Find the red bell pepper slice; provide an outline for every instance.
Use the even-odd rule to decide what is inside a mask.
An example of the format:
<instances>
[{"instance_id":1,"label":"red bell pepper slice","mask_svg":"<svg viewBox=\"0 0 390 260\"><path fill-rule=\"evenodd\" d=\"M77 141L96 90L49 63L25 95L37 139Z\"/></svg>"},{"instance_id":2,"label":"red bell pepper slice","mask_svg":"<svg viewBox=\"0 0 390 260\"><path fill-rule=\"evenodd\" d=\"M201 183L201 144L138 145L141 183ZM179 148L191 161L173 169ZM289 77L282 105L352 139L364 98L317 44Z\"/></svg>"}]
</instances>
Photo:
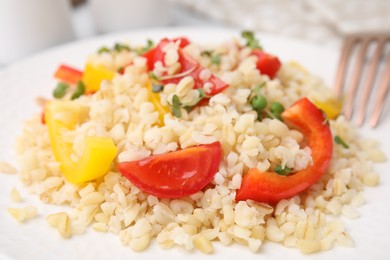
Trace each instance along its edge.
<instances>
[{"instance_id":1,"label":"red bell pepper slice","mask_svg":"<svg viewBox=\"0 0 390 260\"><path fill-rule=\"evenodd\" d=\"M201 145L161 155L154 155L138 161L126 162L122 162L117 165L120 172L127 178L137 187L141 190L160 198L178 198L190 195L199 191L207 185L211 181L218 170L222 155L222 150L220 142L215 142L211 144Z\"/></svg>"},{"instance_id":2,"label":"red bell pepper slice","mask_svg":"<svg viewBox=\"0 0 390 260\"><path fill-rule=\"evenodd\" d=\"M55 78L61 81L71 84L76 84L82 79L83 73L83 72L77 69L70 67L66 65L60 65L60 66L56 71L54 75Z\"/></svg>"},{"instance_id":3,"label":"red bell pepper slice","mask_svg":"<svg viewBox=\"0 0 390 260\"><path fill-rule=\"evenodd\" d=\"M287 176L281 176L274 172L262 172L255 168L250 169L248 173L243 176L242 184L236 195L236 201L251 199L260 202L274 203L284 199L289 198L303 191L320 179L326 170L332 157L333 142L330 128L321 110L320 110L306 98L302 98L282 113L282 117L285 123L302 132L305 137L307 144L311 149L313 164L302 170Z\"/></svg>"},{"instance_id":4,"label":"red bell pepper slice","mask_svg":"<svg viewBox=\"0 0 390 260\"><path fill-rule=\"evenodd\" d=\"M257 56L258 60L256 64L258 70L263 74L267 75L272 79L275 77L281 66L281 63L277 57L266 53L260 50L256 49L257 50L253 50L251 54Z\"/></svg>"},{"instance_id":5,"label":"red bell pepper slice","mask_svg":"<svg viewBox=\"0 0 390 260\"><path fill-rule=\"evenodd\" d=\"M209 80L204 81L199 78L199 74L204 68L196 61L184 53L181 46L187 45L188 44L185 40L183 45L183 38L179 38L181 40L178 51L179 55L179 62L181 65L181 69L177 74L192 70L187 76L193 77L195 81L195 89L199 88L203 88L203 85L207 82L213 84L209 91L205 93L211 96L221 92L229 85L213 75L208 79ZM154 69L155 62L159 61L164 64L164 58L165 54L162 49L167 44L172 41L165 38L160 41L160 42L155 48L150 50L143 55L147 60L147 64L150 71ZM162 80L163 84L173 83L177 85L183 77L176 77L174 78Z\"/></svg>"},{"instance_id":6,"label":"red bell pepper slice","mask_svg":"<svg viewBox=\"0 0 390 260\"><path fill-rule=\"evenodd\" d=\"M45 117L44 109L41 113L41 117L40 118L41 124L46 124Z\"/></svg>"}]
</instances>

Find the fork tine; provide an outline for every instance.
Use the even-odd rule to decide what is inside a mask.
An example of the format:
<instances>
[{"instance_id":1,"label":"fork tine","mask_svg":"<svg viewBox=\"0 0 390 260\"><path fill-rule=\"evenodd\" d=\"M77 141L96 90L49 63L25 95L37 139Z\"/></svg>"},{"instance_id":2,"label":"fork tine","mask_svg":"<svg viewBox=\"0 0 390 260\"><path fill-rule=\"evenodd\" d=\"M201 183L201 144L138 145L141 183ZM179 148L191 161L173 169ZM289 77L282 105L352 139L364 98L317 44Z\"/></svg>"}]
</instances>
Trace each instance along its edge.
<instances>
[{"instance_id":1,"label":"fork tine","mask_svg":"<svg viewBox=\"0 0 390 260\"><path fill-rule=\"evenodd\" d=\"M378 65L379 64L384 45L385 41L381 38L376 48L374 56L369 65L368 70L368 74L364 85L363 92L361 97L361 101L359 105L358 115L357 120L357 126L361 126L363 122L365 117L365 113L367 109L367 105L370 94L371 91L374 85L374 82L376 77Z\"/></svg>"},{"instance_id":2,"label":"fork tine","mask_svg":"<svg viewBox=\"0 0 390 260\"><path fill-rule=\"evenodd\" d=\"M362 43L361 44L359 53L356 61L354 70L352 76L352 81L346 98L345 113L344 112L345 116L348 121L351 117L354 105L355 96L358 85L361 78L361 72L363 67L364 61L369 43L370 42L368 39L364 39Z\"/></svg>"},{"instance_id":3,"label":"fork tine","mask_svg":"<svg viewBox=\"0 0 390 260\"><path fill-rule=\"evenodd\" d=\"M353 36L347 38L344 42L342 50L342 54L340 58L339 64L336 75L334 86L335 93L340 97L342 96L343 85L344 83L346 72L350 54L353 46L356 40L357 39Z\"/></svg>"},{"instance_id":4,"label":"fork tine","mask_svg":"<svg viewBox=\"0 0 390 260\"><path fill-rule=\"evenodd\" d=\"M370 125L374 128L377 124L384 106L386 96L387 96L390 86L390 53L388 56L386 65L382 75L380 85L375 101L375 107L370 121Z\"/></svg>"}]
</instances>

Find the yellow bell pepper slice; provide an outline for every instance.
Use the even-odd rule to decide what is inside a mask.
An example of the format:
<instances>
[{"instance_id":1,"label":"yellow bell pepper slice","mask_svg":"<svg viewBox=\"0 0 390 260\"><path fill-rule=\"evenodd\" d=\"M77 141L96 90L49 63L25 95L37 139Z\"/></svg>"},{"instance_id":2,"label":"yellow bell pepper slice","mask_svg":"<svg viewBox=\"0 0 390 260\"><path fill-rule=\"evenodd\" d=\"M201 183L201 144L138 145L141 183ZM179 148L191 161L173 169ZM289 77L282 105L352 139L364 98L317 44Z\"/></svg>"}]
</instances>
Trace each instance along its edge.
<instances>
[{"instance_id":1,"label":"yellow bell pepper slice","mask_svg":"<svg viewBox=\"0 0 390 260\"><path fill-rule=\"evenodd\" d=\"M342 100L335 97L333 98L329 98L324 101L320 101L314 99L313 102L318 108L325 112L325 113L329 119L334 119L342 112L342 108L343 104ZM305 74L309 74L308 70L302 65L299 63L295 61L290 61L288 64L293 67Z\"/></svg>"},{"instance_id":2,"label":"yellow bell pepper slice","mask_svg":"<svg viewBox=\"0 0 390 260\"><path fill-rule=\"evenodd\" d=\"M104 80L110 80L115 76L115 72L109 70L102 65L96 65L89 63L87 63L83 74L82 80L86 87L86 92L89 93L93 93L100 89L101 82Z\"/></svg>"},{"instance_id":3,"label":"yellow bell pepper slice","mask_svg":"<svg viewBox=\"0 0 390 260\"><path fill-rule=\"evenodd\" d=\"M290 61L287 63L288 65L297 69L303 73L305 74L309 74L308 70L301 64L294 60L293 60L291 61Z\"/></svg>"},{"instance_id":4,"label":"yellow bell pepper slice","mask_svg":"<svg viewBox=\"0 0 390 260\"><path fill-rule=\"evenodd\" d=\"M147 85L148 95L149 93L149 98L150 102L154 105L155 109L159 114L159 121L158 125L161 126L165 125L164 124L164 115L171 112L168 106L165 106L161 104L160 96L159 94L152 91L152 84L150 81Z\"/></svg>"},{"instance_id":5,"label":"yellow bell pepper slice","mask_svg":"<svg viewBox=\"0 0 390 260\"><path fill-rule=\"evenodd\" d=\"M321 101L313 100L313 103L320 109L325 112L325 113L329 119L335 119L342 111L342 109L343 103L341 99L332 98L325 101Z\"/></svg>"},{"instance_id":6,"label":"yellow bell pepper slice","mask_svg":"<svg viewBox=\"0 0 390 260\"><path fill-rule=\"evenodd\" d=\"M88 111L85 107L70 101L50 101L45 108L45 120L48 127L50 141L55 158L60 163L60 169L66 179L73 184L78 184L96 179L103 176L108 172L109 168L117 153L117 149L110 137L94 137L90 136L86 137L83 154L80 159L76 162L71 159L73 151L73 144L64 139L63 132L72 130L79 124L87 118Z\"/></svg>"}]
</instances>

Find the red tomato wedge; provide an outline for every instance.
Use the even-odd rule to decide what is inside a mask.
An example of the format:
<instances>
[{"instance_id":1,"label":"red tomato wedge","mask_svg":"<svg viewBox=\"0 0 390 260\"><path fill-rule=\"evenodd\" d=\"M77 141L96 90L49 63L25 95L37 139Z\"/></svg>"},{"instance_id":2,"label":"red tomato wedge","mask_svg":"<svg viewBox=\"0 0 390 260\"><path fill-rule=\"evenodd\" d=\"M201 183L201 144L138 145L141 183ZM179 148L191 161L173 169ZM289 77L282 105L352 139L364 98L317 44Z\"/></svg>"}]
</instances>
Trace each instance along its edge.
<instances>
[{"instance_id":1,"label":"red tomato wedge","mask_svg":"<svg viewBox=\"0 0 390 260\"><path fill-rule=\"evenodd\" d=\"M257 56L258 60L256 64L258 70L263 74L267 75L272 79L275 77L281 66L281 63L277 57L266 53L260 50L253 50L251 54Z\"/></svg>"},{"instance_id":2,"label":"red tomato wedge","mask_svg":"<svg viewBox=\"0 0 390 260\"><path fill-rule=\"evenodd\" d=\"M67 83L76 85L82 78L83 74L83 72L77 69L70 67L66 65L60 65L60 66L56 71L54 75L55 78L59 80Z\"/></svg>"},{"instance_id":3,"label":"red tomato wedge","mask_svg":"<svg viewBox=\"0 0 390 260\"><path fill-rule=\"evenodd\" d=\"M201 145L165 154L151 156L138 161L126 162L122 162L117 165L120 172L133 183L136 187L145 192L161 198L178 198L187 196L195 193L199 191L207 185L211 181L218 170L222 155L222 150L220 142L215 142L211 144Z\"/></svg>"},{"instance_id":4,"label":"red tomato wedge","mask_svg":"<svg viewBox=\"0 0 390 260\"><path fill-rule=\"evenodd\" d=\"M180 48L184 48L188 45L190 44L190 40L188 38L184 37L176 37L178 38L174 38L173 41L176 42L176 41L180 41L179 46Z\"/></svg>"},{"instance_id":5,"label":"red tomato wedge","mask_svg":"<svg viewBox=\"0 0 390 260\"><path fill-rule=\"evenodd\" d=\"M248 173L243 176L242 184L236 195L236 201L251 199L260 202L274 203L284 199L289 198L303 191L320 179L326 170L332 157L333 145L333 140L329 125L326 121L322 112L306 98L299 100L289 108L282 113L282 117L285 123L301 131L305 138L308 145L311 149L313 164L302 170L287 176L281 176L274 172L262 172L255 168L250 169Z\"/></svg>"},{"instance_id":6,"label":"red tomato wedge","mask_svg":"<svg viewBox=\"0 0 390 260\"><path fill-rule=\"evenodd\" d=\"M150 50L143 55L147 60L148 69L153 71L155 62L159 61L164 64L164 58L165 54L163 51L164 46L170 42L180 40L180 43L178 51L179 57L179 62L181 65L181 69L177 74L183 73L188 71L192 71L185 76L190 76L194 78L195 84L194 89L202 88L205 83L211 83L210 91L206 92L206 94L211 96L217 94L222 91L229 86L229 85L217 77L213 75L206 81L202 80L199 76L200 72L204 69L200 64L188 55L183 52L182 48L189 44L189 41L185 38L178 38L171 40L164 38L159 43L156 47ZM184 76L180 77L173 77L170 79L161 80L162 84L174 83L175 84L179 83Z\"/></svg>"}]
</instances>

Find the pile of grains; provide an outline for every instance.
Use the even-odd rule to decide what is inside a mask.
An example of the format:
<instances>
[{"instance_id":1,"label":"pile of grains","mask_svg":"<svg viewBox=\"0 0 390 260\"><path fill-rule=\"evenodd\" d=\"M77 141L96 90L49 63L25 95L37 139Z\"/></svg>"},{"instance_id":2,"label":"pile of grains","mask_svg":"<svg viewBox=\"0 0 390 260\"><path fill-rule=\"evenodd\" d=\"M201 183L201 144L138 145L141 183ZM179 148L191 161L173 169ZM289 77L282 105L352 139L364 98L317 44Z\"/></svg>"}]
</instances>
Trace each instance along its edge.
<instances>
[{"instance_id":1,"label":"pile of grains","mask_svg":"<svg viewBox=\"0 0 390 260\"><path fill-rule=\"evenodd\" d=\"M72 209L69 213L59 212L46 217L48 224L56 229L65 238L82 234L89 227L99 232L111 232L117 234L122 242L136 251L145 250L154 237L160 247L164 249L179 246L189 250L197 249L204 253L213 253L213 244L217 241L227 246L233 243L245 245L253 252L257 252L265 241L277 242L287 247L296 247L304 253L311 253L332 248L335 244L348 247L355 246L338 215L353 219L359 217L358 207L365 203L363 192L364 186L376 186L379 182L379 175L371 170L372 163L386 160L376 141L360 139L355 128L341 116L330 122L332 133L339 136L349 145L349 150L335 144L331 164L321 179L307 190L298 195L271 205L248 201L235 202L236 190L240 188L243 174L253 167L266 171L280 164L297 170L306 168L312 162L310 148L301 146L304 136L298 131L289 128L280 120L267 118L259 121L247 99L256 85L262 84L261 93L269 102L277 101L288 107L304 95L311 99L327 99L332 95L328 88L319 80L301 69L294 63L284 63L276 78L271 80L256 69L256 58L250 55L250 48L241 48L235 40L211 49L220 56L218 62L214 62L207 56L200 54L206 49L196 44L189 44L184 51L205 66L202 76L206 79L213 73L231 86L225 91L212 97L207 106L198 107L189 113L182 108L182 117L177 118L170 114L165 114L163 127L158 124L158 113L149 101L149 94L146 88L149 78L145 59L130 50L93 54L88 61L115 70L129 63L123 75L118 73L112 81L104 81L95 95L83 96L73 101L89 108L89 118L74 130L66 133L66 137L73 141L75 161L82 154L85 137L90 135L111 137L118 149L117 157L109 172L100 179L77 186L67 182L61 174L50 145L47 126L41 123L39 115L26 122L17 143L17 151L19 163L19 175L29 192L37 194L43 202L59 205L67 205ZM201 191L182 199L162 199L142 192L118 172L116 162L138 160L154 154L162 154L200 144L211 143L218 140L223 146L223 155L219 169L210 185ZM199 91L193 91L194 79L185 76L178 84L168 84L160 94L162 104L171 104L173 95L178 96L183 103L191 105L198 97ZM176 45L166 46L165 67L161 64L156 64L155 74L166 72L173 75L179 69ZM38 213L32 208L10 209L10 213L16 218L32 218ZM4 164L0 164L4 171L13 172L14 168ZM16 202L19 196L15 190L12 195Z\"/></svg>"}]
</instances>

